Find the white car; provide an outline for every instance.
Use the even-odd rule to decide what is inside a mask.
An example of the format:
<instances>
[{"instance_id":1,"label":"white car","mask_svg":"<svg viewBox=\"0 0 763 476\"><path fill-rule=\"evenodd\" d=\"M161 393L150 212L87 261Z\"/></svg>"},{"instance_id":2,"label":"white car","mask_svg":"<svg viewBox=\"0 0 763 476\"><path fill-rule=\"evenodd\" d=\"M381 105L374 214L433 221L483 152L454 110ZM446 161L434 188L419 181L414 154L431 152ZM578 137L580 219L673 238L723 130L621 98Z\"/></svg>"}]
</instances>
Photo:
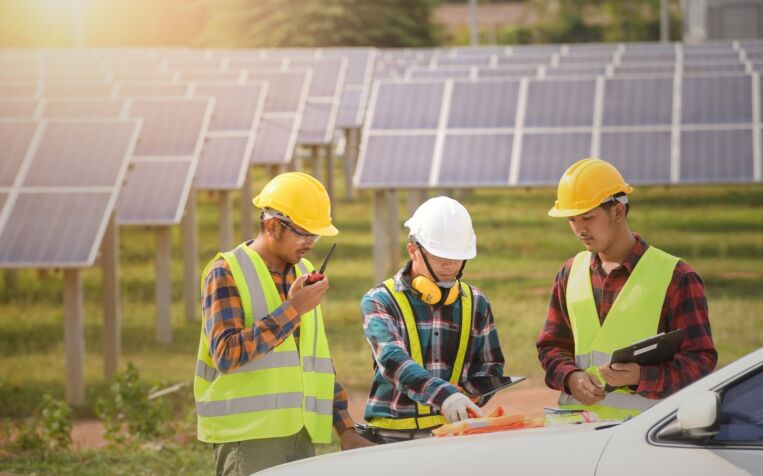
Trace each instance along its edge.
<instances>
[{"instance_id":1,"label":"white car","mask_svg":"<svg viewBox=\"0 0 763 476\"><path fill-rule=\"evenodd\" d=\"M462 436L430 438L324 455L271 468L258 474L273 476L319 475L398 476L440 476L527 475L538 474L562 476L585 475L649 476L658 475L729 475L746 474L763 475L763 347L703 378L662 401L633 419L614 424L597 423L558 425L541 428Z\"/></svg>"}]
</instances>

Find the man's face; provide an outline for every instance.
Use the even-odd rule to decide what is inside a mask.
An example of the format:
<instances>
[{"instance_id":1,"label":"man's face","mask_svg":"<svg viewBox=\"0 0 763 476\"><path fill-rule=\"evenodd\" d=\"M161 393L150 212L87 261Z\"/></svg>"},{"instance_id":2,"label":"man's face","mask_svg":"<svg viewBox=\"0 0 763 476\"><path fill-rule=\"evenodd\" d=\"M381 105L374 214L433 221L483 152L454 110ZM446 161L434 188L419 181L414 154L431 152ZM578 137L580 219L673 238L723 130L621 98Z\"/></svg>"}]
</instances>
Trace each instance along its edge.
<instances>
[{"instance_id":1,"label":"man's face","mask_svg":"<svg viewBox=\"0 0 763 476\"><path fill-rule=\"evenodd\" d=\"M286 222L277 218L268 220L268 226L271 231L273 239L275 251L282 260L292 265L296 264L312 249L320 236L311 234L292 222Z\"/></svg>"},{"instance_id":2,"label":"man's face","mask_svg":"<svg viewBox=\"0 0 763 476\"><path fill-rule=\"evenodd\" d=\"M614 217L615 211L615 207L607 208L597 207L585 213L568 218L569 225L573 232L589 251L597 252L608 249L615 235L616 230Z\"/></svg>"},{"instance_id":3,"label":"man's face","mask_svg":"<svg viewBox=\"0 0 763 476\"><path fill-rule=\"evenodd\" d=\"M430 275L423 258L422 253L425 253L430 266L441 282L451 282L455 280L464 260L458 260L443 258L435 256L412 243L408 243L407 247L410 255L412 258L414 271L428 277L434 281L434 277Z\"/></svg>"}]
</instances>

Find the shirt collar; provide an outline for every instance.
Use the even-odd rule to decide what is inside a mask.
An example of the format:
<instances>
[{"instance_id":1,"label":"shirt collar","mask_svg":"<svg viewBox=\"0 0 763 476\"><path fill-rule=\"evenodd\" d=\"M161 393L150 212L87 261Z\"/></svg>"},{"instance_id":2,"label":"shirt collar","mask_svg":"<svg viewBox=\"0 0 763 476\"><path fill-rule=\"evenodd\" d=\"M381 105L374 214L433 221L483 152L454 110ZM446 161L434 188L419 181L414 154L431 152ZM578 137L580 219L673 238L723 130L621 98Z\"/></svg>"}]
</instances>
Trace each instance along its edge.
<instances>
[{"instance_id":1,"label":"shirt collar","mask_svg":"<svg viewBox=\"0 0 763 476\"><path fill-rule=\"evenodd\" d=\"M636 241L628 254L620 264L627 272L628 274L632 273L641 258L648 248L648 244L639 234L634 232L633 235ZM601 260L597 253L592 253L592 257L590 267L592 270L601 271Z\"/></svg>"}]
</instances>

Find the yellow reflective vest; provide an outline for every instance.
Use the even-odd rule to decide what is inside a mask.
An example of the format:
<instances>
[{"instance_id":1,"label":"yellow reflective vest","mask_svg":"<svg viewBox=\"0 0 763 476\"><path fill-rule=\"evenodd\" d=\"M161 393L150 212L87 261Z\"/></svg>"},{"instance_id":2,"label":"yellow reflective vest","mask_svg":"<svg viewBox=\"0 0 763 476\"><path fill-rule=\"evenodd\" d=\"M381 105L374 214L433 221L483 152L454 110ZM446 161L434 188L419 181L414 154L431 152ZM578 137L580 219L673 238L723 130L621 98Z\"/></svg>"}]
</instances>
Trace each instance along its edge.
<instances>
[{"instance_id":1,"label":"yellow reflective vest","mask_svg":"<svg viewBox=\"0 0 763 476\"><path fill-rule=\"evenodd\" d=\"M459 338L459 346L449 382L454 386L458 387L471 331L473 310L472 305L473 300L471 290L468 284L461 282L461 328ZM424 366L420 340L414 314L407 295L404 291L396 291L393 277L383 283L395 301L402 315L410 347L410 353L411 359L423 368ZM433 413L431 407L417 402L417 417L405 418L372 418L371 425L379 428L401 430L429 429L448 423L442 415Z\"/></svg>"},{"instance_id":2,"label":"yellow reflective vest","mask_svg":"<svg viewBox=\"0 0 763 476\"><path fill-rule=\"evenodd\" d=\"M604 381L599 374L598 367L610 361L613 351L657 333L662 307L678 258L654 247L650 246L638 262L616 299L603 324L600 324L592 289L590 274L591 253L587 251L581 252L574 258L566 289L566 304L571 323L575 346L575 358L577 367L595 376L604 386ZM647 399L626 388L621 388L607 394L604 399L591 406L582 405L572 395L562 392L558 402L561 408L590 410L595 412L600 418L621 419L638 414L655 404L658 400Z\"/></svg>"},{"instance_id":3,"label":"yellow reflective vest","mask_svg":"<svg viewBox=\"0 0 763 476\"><path fill-rule=\"evenodd\" d=\"M220 443L289 436L295 434L305 427L314 443L329 443L331 439L335 375L324 328L321 310L319 305L312 311L301 316L299 349L292 335L264 356L246 363L229 373L222 373L215 367L202 323L194 382L199 441ZM251 327L255 321L269 314L283 303L263 259L250 247L242 243L232 251L221 253L207 266L204 277L213 262L221 257L229 266L241 298L246 327ZM304 259L296 265L297 276L315 269L310 262Z\"/></svg>"}]
</instances>

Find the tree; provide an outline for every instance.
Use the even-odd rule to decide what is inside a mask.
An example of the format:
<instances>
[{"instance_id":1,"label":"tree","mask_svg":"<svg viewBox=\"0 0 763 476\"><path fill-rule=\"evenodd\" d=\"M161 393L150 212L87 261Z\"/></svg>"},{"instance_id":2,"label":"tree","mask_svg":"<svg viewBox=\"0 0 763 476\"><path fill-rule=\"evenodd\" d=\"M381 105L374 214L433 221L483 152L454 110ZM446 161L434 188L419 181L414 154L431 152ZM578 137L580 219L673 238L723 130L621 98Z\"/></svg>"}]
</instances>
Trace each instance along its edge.
<instances>
[{"instance_id":1,"label":"tree","mask_svg":"<svg viewBox=\"0 0 763 476\"><path fill-rule=\"evenodd\" d=\"M437 44L439 32L432 22L431 15L434 0L200 0L200 6L206 10L208 20L198 42L203 47L309 47L332 46L367 46L388 47L411 46L432 46Z\"/></svg>"}]
</instances>

